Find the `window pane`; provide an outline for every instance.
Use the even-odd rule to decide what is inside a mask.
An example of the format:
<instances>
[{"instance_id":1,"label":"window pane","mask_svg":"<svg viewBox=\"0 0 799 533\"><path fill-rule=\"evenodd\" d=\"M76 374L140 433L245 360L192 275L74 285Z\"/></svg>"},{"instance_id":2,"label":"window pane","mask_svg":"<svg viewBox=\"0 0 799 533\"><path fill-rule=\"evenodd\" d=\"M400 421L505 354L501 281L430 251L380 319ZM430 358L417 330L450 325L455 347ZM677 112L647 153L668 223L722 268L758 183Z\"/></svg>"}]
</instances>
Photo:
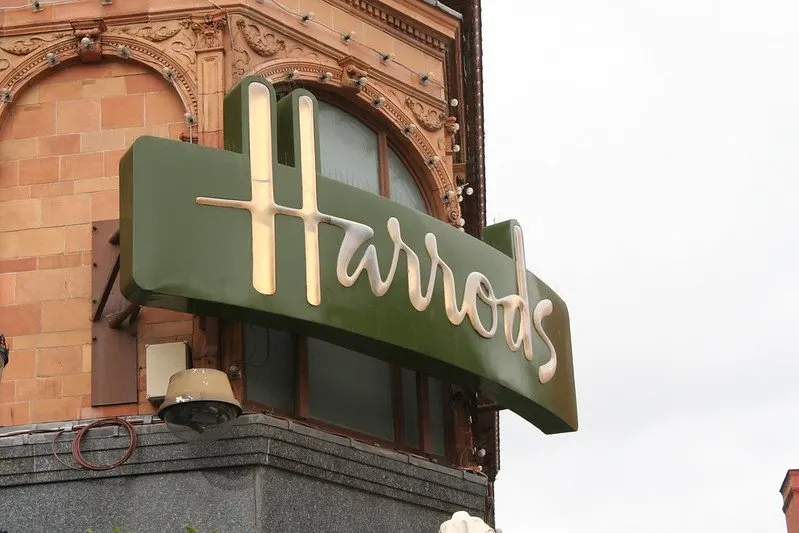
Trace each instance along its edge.
<instances>
[{"instance_id":1,"label":"window pane","mask_svg":"<svg viewBox=\"0 0 799 533\"><path fill-rule=\"evenodd\" d=\"M432 452L436 455L445 456L445 447L444 432L445 426L444 422L443 401L443 390L441 381L431 377L427 377L430 415L430 425Z\"/></svg>"},{"instance_id":2,"label":"window pane","mask_svg":"<svg viewBox=\"0 0 799 533\"><path fill-rule=\"evenodd\" d=\"M353 116L331 105L318 101L319 112L318 123L322 174L327 177L379 194L378 140L375 133Z\"/></svg>"},{"instance_id":3,"label":"window pane","mask_svg":"<svg viewBox=\"0 0 799 533\"><path fill-rule=\"evenodd\" d=\"M416 372L403 368L401 372L402 376L402 386L404 417L405 445L419 449L418 414L418 402L416 378Z\"/></svg>"},{"instance_id":4,"label":"window pane","mask_svg":"<svg viewBox=\"0 0 799 533\"><path fill-rule=\"evenodd\" d=\"M246 396L248 400L294 413L295 384L294 361L294 343L291 335L287 332L250 325L245 325L244 341L246 380Z\"/></svg>"},{"instance_id":5,"label":"window pane","mask_svg":"<svg viewBox=\"0 0 799 533\"><path fill-rule=\"evenodd\" d=\"M415 181L405 166L393 150L389 148L388 153L389 184L391 199L398 203L417 210L427 213L427 207Z\"/></svg>"},{"instance_id":6,"label":"window pane","mask_svg":"<svg viewBox=\"0 0 799 533\"><path fill-rule=\"evenodd\" d=\"M310 417L388 440L394 439L390 365L385 362L339 346L316 339L308 338L309 403Z\"/></svg>"}]
</instances>

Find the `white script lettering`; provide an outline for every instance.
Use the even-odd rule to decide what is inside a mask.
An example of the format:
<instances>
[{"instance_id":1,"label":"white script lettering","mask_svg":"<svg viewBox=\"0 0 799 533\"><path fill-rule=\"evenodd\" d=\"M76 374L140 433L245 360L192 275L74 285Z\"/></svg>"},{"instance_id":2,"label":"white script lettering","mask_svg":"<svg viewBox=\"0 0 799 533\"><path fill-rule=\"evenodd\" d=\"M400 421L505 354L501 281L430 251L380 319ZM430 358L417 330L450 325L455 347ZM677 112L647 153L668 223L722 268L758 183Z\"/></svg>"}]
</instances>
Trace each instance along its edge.
<instances>
[{"instance_id":1,"label":"white script lettering","mask_svg":"<svg viewBox=\"0 0 799 533\"><path fill-rule=\"evenodd\" d=\"M252 224L253 286L260 294L271 295L276 291L275 215L285 215L302 219L305 229L306 297L309 303L316 306L321 304L321 282L318 229L321 222L344 229L344 237L340 246L336 264L337 280L345 287L352 287L364 272L373 293L377 297L385 295L393 283L401 252L406 256L409 301L417 311L425 311L431 302L439 270L442 274L445 310L448 320L455 326L460 325L467 316L475 331L484 338L491 338L497 333L499 308L503 312L504 333L508 346L513 353L522 348L526 359L533 360L532 326L549 348L549 360L538 368L539 381L544 384L551 380L557 368L557 354L543 327L543 319L553 312L552 302L548 299L540 300L532 311L529 303L523 237L520 226L513 226L513 242L516 268L517 294L498 298L488 279L480 272L471 272L467 277L460 306L453 271L439 255L436 236L429 232L425 237L425 249L431 261L426 287L423 286L419 257L402 239L400 223L394 216L387 220L387 231L394 245L391 266L385 279L381 278L377 251L374 244L369 244L355 268L350 271L357 250L374 236L374 230L365 224L321 213L317 204L313 101L305 95L299 98L299 124L302 197L302 207L298 209L278 205L274 200L271 116L272 111L269 91L264 84L252 83L248 86L249 106L249 126L252 199L248 201L200 197L195 200L201 205L242 209L251 212ZM491 319L487 326L478 315L478 299L490 309ZM513 326L519 313L519 331L514 335Z\"/></svg>"}]
</instances>

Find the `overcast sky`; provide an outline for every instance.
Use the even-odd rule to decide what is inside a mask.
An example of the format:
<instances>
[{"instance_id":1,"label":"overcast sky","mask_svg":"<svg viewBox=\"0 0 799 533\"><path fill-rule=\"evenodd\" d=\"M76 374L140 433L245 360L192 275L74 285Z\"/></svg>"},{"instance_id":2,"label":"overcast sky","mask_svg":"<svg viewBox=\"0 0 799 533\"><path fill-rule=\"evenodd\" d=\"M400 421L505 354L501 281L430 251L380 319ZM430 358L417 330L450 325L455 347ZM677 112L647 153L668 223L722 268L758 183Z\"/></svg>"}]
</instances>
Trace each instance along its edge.
<instances>
[{"instance_id":1,"label":"overcast sky","mask_svg":"<svg viewBox=\"0 0 799 533\"><path fill-rule=\"evenodd\" d=\"M528 267L562 296L570 308L580 424L578 433L547 436L511 412L501 413L501 467L497 484L497 524L505 533L666 532L785 533L779 488L787 469L799 466L799 179L799 3L793 0L548 1L483 1L488 221L518 218L525 230Z\"/></svg>"}]
</instances>

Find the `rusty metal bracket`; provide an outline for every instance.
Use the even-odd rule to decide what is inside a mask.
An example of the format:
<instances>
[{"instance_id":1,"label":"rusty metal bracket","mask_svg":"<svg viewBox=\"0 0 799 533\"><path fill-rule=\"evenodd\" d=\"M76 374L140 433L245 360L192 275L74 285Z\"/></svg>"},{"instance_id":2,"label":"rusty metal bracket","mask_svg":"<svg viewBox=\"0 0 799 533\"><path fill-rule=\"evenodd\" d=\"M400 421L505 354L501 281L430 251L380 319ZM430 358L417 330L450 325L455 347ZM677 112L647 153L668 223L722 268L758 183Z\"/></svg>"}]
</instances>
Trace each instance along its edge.
<instances>
[{"instance_id":1,"label":"rusty metal bracket","mask_svg":"<svg viewBox=\"0 0 799 533\"><path fill-rule=\"evenodd\" d=\"M497 403L489 403L485 404L481 404L477 405L477 412L480 413L489 412L500 411L505 409L505 407Z\"/></svg>"},{"instance_id":2,"label":"rusty metal bracket","mask_svg":"<svg viewBox=\"0 0 799 533\"><path fill-rule=\"evenodd\" d=\"M119 248L119 224L117 220L95 221L92 228L92 353L92 405L96 406L138 402L137 344L135 322L140 310L139 306L127 301L121 294L118 277L120 265Z\"/></svg>"}]
</instances>

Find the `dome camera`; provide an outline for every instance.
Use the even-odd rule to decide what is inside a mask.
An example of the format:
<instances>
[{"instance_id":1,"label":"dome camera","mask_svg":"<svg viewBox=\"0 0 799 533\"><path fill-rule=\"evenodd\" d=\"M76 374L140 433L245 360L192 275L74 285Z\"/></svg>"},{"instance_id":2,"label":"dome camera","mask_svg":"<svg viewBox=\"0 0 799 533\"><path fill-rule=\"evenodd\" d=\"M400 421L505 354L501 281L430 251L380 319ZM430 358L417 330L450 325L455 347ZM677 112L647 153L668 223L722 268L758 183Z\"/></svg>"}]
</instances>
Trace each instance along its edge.
<instances>
[{"instance_id":1,"label":"dome camera","mask_svg":"<svg viewBox=\"0 0 799 533\"><path fill-rule=\"evenodd\" d=\"M233 421L239 417L242 411L240 403L235 399L228 377L224 372L215 369L197 368L179 372L171 376L164 401L159 408L158 416L165 421L170 431L182 440L189 442L216 440L226 435L232 429Z\"/></svg>"}]
</instances>

